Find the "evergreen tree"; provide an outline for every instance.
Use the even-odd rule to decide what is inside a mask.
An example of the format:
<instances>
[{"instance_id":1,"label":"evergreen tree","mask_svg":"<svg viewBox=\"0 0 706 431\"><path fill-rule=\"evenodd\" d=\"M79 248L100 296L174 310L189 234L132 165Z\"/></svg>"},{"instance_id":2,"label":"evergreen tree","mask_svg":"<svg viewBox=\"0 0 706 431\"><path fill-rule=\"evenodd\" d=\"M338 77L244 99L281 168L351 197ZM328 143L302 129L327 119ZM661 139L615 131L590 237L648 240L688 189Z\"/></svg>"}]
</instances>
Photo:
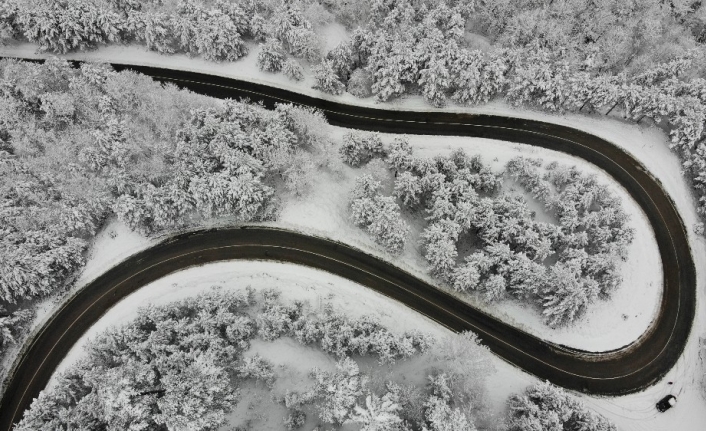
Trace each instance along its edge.
<instances>
[{"instance_id":1,"label":"evergreen tree","mask_svg":"<svg viewBox=\"0 0 706 431\"><path fill-rule=\"evenodd\" d=\"M282 65L282 72L290 79L296 81L300 81L304 78L303 73L303 69L297 61L293 59L287 59Z\"/></svg>"},{"instance_id":2,"label":"evergreen tree","mask_svg":"<svg viewBox=\"0 0 706 431\"><path fill-rule=\"evenodd\" d=\"M315 66L312 70L315 82L312 88L334 95L339 95L343 93L345 86L340 81L335 71L331 62L327 60L323 60L319 65Z\"/></svg>"},{"instance_id":3,"label":"evergreen tree","mask_svg":"<svg viewBox=\"0 0 706 431\"><path fill-rule=\"evenodd\" d=\"M379 134L375 133L369 133L349 132L344 135L342 145L339 150L344 161L348 164L354 167L359 167L366 164L374 158L381 158L385 156L385 151L381 140Z\"/></svg>"},{"instance_id":4,"label":"evergreen tree","mask_svg":"<svg viewBox=\"0 0 706 431\"><path fill-rule=\"evenodd\" d=\"M258 68L263 71L270 72L277 72L281 70L285 59L282 53L282 48L280 42L275 39L271 39L261 45L261 49L258 54L257 61Z\"/></svg>"}]
</instances>

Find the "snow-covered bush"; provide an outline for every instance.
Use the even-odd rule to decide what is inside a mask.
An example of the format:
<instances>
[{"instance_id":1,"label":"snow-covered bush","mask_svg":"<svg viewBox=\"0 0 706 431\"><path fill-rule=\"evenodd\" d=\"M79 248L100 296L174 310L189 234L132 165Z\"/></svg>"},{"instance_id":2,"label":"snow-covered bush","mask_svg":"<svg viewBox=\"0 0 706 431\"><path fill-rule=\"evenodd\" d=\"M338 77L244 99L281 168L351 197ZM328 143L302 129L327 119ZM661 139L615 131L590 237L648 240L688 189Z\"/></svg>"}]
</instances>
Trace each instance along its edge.
<instances>
[{"instance_id":1,"label":"snow-covered bush","mask_svg":"<svg viewBox=\"0 0 706 431\"><path fill-rule=\"evenodd\" d=\"M351 74L347 84L347 92L359 98L366 98L372 96L372 77L370 73L363 68L356 68Z\"/></svg>"},{"instance_id":2,"label":"snow-covered bush","mask_svg":"<svg viewBox=\"0 0 706 431\"><path fill-rule=\"evenodd\" d=\"M323 60L321 63L313 67L312 71L315 82L312 88L334 95L341 95L346 87L341 82L333 67L332 63L328 60Z\"/></svg>"},{"instance_id":3,"label":"snow-covered bush","mask_svg":"<svg viewBox=\"0 0 706 431\"><path fill-rule=\"evenodd\" d=\"M545 430L554 429L579 429L589 431L615 431L616 427L605 418L587 409L584 405L561 389L547 383L541 383L527 389L524 394L513 395L508 401L509 408L508 431L519 431L539 429Z\"/></svg>"},{"instance_id":4,"label":"snow-covered bush","mask_svg":"<svg viewBox=\"0 0 706 431\"><path fill-rule=\"evenodd\" d=\"M344 135L342 144L339 150L342 156L344 162L354 167L359 167L367 163L374 158L381 158L385 156L385 151L381 140L379 134L375 133L357 132L348 132Z\"/></svg>"},{"instance_id":5,"label":"snow-covered bush","mask_svg":"<svg viewBox=\"0 0 706 431\"><path fill-rule=\"evenodd\" d=\"M398 415L400 408L397 395L391 392L387 392L382 398L373 393L369 393L366 397L364 406L356 405L354 411L346 422L361 424L361 431L393 431L398 429L402 422L402 420Z\"/></svg>"},{"instance_id":6,"label":"snow-covered bush","mask_svg":"<svg viewBox=\"0 0 706 431\"><path fill-rule=\"evenodd\" d=\"M297 60L293 59L287 59L282 66L282 71L288 78L296 81L300 81L304 78L303 74L303 70L301 66Z\"/></svg>"},{"instance_id":7,"label":"snow-covered bush","mask_svg":"<svg viewBox=\"0 0 706 431\"><path fill-rule=\"evenodd\" d=\"M9 345L16 343L24 331L26 325L27 325L34 315L34 311L30 309L20 309L8 314L3 306L0 304L0 354L4 354Z\"/></svg>"},{"instance_id":8,"label":"snow-covered bush","mask_svg":"<svg viewBox=\"0 0 706 431\"><path fill-rule=\"evenodd\" d=\"M261 381L271 388L274 384L275 380L275 376L273 370L273 365L268 361L257 355L247 357L243 359L243 363L237 369L238 376L242 379L252 379Z\"/></svg>"},{"instance_id":9,"label":"snow-covered bush","mask_svg":"<svg viewBox=\"0 0 706 431\"><path fill-rule=\"evenodd\" d=\"M317 408L320 419L325 422L341 425L347 420L352 412L358 397L364 394L362 390L366 383L366 378L362 376L356 362L349 358L345 358L336 363L336 372L332 373L316 369L312 371L311 376L315 381L313 392L317 401Z\"/></svg>"},{"instance_id":10,"label":"snow-covered bush","mask_svg":"<svg viewBox=\"0 0 706 431\"><path fill-rule=\"evenodd\" d=\"M305 424L306 420L306 413L300 410L294 409L284 420L284 424L287 430L295 430L301 428Z\"/></svg>"},{"instance_id":11,"label":"snow-covered bush","mask_svg":"<svg viewBox=\"0 0 706 431\"><path fill-rule=\"evenodd\" d=\"M355 224L366 229L376 242L382 245L391 253L397 254L402 252L407 238L409 229L406 223L401 219L400 208L392 197L382 196L379 192L381 184L370 176L364 175L356 180L356 185L353 191L350 202L351 216Z\"/></svg>"},{"instance_id":12,"label":"snow-covered bush","mask_svg":"<svg viewBox=\"0 0 706 431\"><path fill-rule=\"evenodd\" d=\"M257 65L260 70L268 72L278 72L282 69L285 58L282 49L281 43L275 39L270 39L262 45L257 57Z\"/></svg>"}]
</instances>

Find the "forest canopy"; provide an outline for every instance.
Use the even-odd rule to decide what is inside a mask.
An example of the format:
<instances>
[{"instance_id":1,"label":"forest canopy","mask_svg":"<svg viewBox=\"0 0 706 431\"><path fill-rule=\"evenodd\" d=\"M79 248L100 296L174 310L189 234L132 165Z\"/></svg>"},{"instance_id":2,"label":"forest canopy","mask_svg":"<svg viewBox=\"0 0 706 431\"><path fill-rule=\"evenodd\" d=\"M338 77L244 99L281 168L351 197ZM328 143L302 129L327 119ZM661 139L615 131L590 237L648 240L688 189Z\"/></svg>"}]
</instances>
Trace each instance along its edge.
<instances>
[{"instance_id":1,"label":"forest canopy","mask_svg":"<svg viewBox=\"0 0 706 431\"><path fill-rule=\"evenodd\" d=\"M16 305L65 290L65 283L85 264L85 249L109 216L114 214L134 230L150 233L199 225L210 219L228 219L230 223L267 220L276 217L279 200L274 190L295 194L305 190L310 179L307 166L316 166L313 155L326 154L329 143L317 126L326 124L321 115L311 110L282 105L272 112L253 104L231 101L222 102L196 95L131 72L116 73L109 66L87 63L73 69L67 62L51 58L45 64L0 60L0 240L0 306L12 311L1 320L0 349L5 350L29 315Z\"/></svg>"}]
</instances>

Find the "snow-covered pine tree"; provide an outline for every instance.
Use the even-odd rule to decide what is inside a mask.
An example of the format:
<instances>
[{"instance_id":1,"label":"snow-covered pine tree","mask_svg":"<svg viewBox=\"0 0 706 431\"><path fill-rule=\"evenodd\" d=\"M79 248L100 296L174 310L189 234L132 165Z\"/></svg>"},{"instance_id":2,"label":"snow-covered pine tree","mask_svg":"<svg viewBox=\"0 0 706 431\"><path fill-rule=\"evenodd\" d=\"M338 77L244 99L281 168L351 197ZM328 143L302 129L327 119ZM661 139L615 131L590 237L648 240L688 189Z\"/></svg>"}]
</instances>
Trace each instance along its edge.
<instances>
[{"instance_id":1,"label":"snow-covered pine tree","mask_svg":"<svg viewBox=\"0 0 706 431\"><path fill-rule=\"evenodd\" d=\"M379 134L375 133L359 132L347 132L343 138L343 142L339 150L344 162L354 167L359 167L366 164L374 158L381 158L385 157L385 151L381 140Z\"/></svg>"},{"instance_id":2,"label":"snow-covered pine tree","mask_svg":"<svg viewBox=\"0 0 706 431\"><path fill-rule=\"evenodd\" d=\"M359 98L366 98L372 96L372 76L370 72L362 67L360 67L353 70L347 83L347 92Z\"/></svg>"},{"instance_id":3,"label":"snow-covered pine tree","mask_svg":"<svg viewBox=\"0 0 706 431\"><path fill-rule=\"evenodd\" d=\"M355 58L353 44L349 41L344 41L332 50L326 55L326 59L330 61L333 69L336 73L343 84L347 83L350 77L351 73L358 65Z\"/></svg>"},{"instance_id":4,"label":"snow-covered pine tree","mask_svg":"<svg viewBox=\"0 0 706 431\"><path fill-rule=\"evenodd\" d=\"M409 83L417 83L418 66L410 53L414 51L414 46L408 41L389 34L381 33L371 47L371 53L368 60L367 69L373 76L372 92L379 101L386 101L404 94Z\"/></svg>"},{"instance_id":5,"label":"snow-covered pine tree","mask_svg":"<svg viewBox=\"0 0 706 431\"><path fill-rule=\"evenodd\" d=\"M366 229L376 242L384 246L390 253L397 254L401 253L404 248L409 229L406 222L401 219L400 209L393 197L383 196L379 193L381 184L371 176L366 174L358 178L351 196L350 206L352 219L355 224Z\"/></svg>"},{"instance_id":6,"label":"snow-covered pine tree","mask_svg":"<svg viewBox=\"0 0 706 431\"><path fill-rule=\"evenodd\" d=\"M313 67L312 70L315 82L312 88L334 95L338 95L342 94L345 88L344 84L340 80L333 67L332 63L328 60L323 60L321 63Z\"/></svg>"},{"instance_id":7,"label":"snow-covered pine tree","mask_svg":"<svg viewBox=\"0 0 706 431\"><path fill-rule=\"evenodd\" d=\"M398 414L400 408L396 394L388 392L381 398L373 393L369 392L365 399L365 406L355 405L354 411L346 422L362 424L361 431L393 431L397 430L402 421Z\"/></svg>"},{"instance_id":8,"label":"snow-covered pine tree","mask_svg":"<svg viewBox=\"0 0 706 431\"><path fill-rule=\"evenodd\" d=\"M332 373L316 369L312 370L312 377L315 381L313 391L318 402L317 407L320 419L325 422L340 425L344 423L352 412L359 396L363 395L363 390L368 380L361 374L358 365L351 358L345 358L336 363L336 372Z\"/></svg>"},{"instance_id":9,"label":"snow-covered pine tree","mask_svg":"<svg viewBox=\"0 0 706 431\"><path fill-rule=\"evenodd\" d=\"M446 103L446 95L451 85L451 77L444 57L433 55L430 59L425 68L420 70L420 77L418 82L422 88L422 94L427 102L436 107L443 107Z\"/></svg>"},{"instance_id":10,"label":"snow-covered pine tree","mask_svg":"<svg viewBox=\"0 0 706 431\"><path fill-rule=\"evenodd\" d=\"M425 229L421 236L425 258L431 265L432 274L442 279L449 281L453 279L453 271L456 266L456 258L458 254L456 246L456 242L461 229L455 222L447 220L442 220L430 225Z\"/></svg>"},{"instance_id":11,"label":"snow-covered pine tree","mask_svg":"<svg viewBox=\"0 0 706 431\"><path fill-rule=\"evenodd\" d=\"M304 78L303 74L303 70L301 66L297 60L293 59L287 59L282 66L282 72L290 79L296 81L300 81Z\"/></svg>"},{"instance_id":12,"label":"snow-covered pine tree","mask_svg":"<svg viewBox=\"0 0 706 431\"><path fill-rule=\"evenodd\" d=\"M16 343L20 336L23 332L27 324L34 316L34 310L30 309L18 309L9 314L4 307L0 305L0 354L4 354L10 345Z\"/></svg>"}]
</instances>

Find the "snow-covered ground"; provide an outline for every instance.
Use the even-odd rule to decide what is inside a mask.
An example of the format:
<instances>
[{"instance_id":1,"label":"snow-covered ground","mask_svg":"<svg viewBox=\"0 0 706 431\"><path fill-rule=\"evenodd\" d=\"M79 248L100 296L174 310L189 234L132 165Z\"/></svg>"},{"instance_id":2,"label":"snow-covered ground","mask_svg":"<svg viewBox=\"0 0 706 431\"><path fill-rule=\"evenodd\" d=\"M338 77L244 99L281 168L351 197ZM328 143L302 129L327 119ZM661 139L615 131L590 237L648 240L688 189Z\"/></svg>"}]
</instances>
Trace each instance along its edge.
<instances>
[{"instance_id":1,"label":"snow-covered ground","mask_svg":"<svg viewBox=\"0 0 706 431\"><path fill-rule=\"evenodd\" d=\"M698 288L697 317L692 335L682 358L665 379L647 390L630 396L607 398L580 396L586 403L616 423L621 430L700 430L706 422L706 404L699 392L703 370L702 358L699 354L699 337L706 327L704 306L706 255L706 245L703 238L690 232L690 240L698 273ZM664 133L656 127L637 126L614 118L578 115L555 115L524 109L513 108L500 101L477 107L469 108L451 106L445 109L452 111L505 115L546 121L578 128L606 139L625 149L643 163L671 195L688 227L693 226L698 220L691 191L682 173L678 159L668 148ZM310 75L301 84L290 81L282 75L261 73L255 66L256 49L246 58L236 63L218 64L181 56L162 56L139 47L112 46L86 53L71 54L69 58L171 67L246 79L349 103L380 106L371 99L359 100L348 94L338 97L327 95L312 89ZM498 371L489 382L490 398L499 410L509 393L518 391L536 379L498 359L496 367ZM327 194L315 191L310 199L312 203L285 207L282 218L289 226L311 214L310 205L320 202L328 207L340 208L340 201ZM407 97L392 103L384 104L385 109L435 110L418 97ZM678 406L663 414L657 414L653 404L667 392L678 396ZM0 55L33 56L36 47L27 43L8 47L0 47ZM306 229L327 230L333 226L337 235L346 232L340 220L331 219L328 226L319 223ZM359 230L357 236L349 238L352 244L362 247L371 244ZM526 328L533 323L524 321L523 314L514 314L509 305L504 312L513 314L513 318ZM392 309L394 302L380 296L381 301L375 302L383 311ZM623 289L630 300L640 299L642 290L637 294L631 289ZM445 139L435 137L425 144L431 147ZM643 251L653 249L648 243L651 239L636 249ZM361 292L374 293L357 287L354 300L361 296ZM422 329L428 323L441 331L446 331L427 321L416 326ZM400 313L412 313L425 321L422 317L401 306ZM396 310L393 329L399 325ZM638 234L635 241L639 243L644 235ZM419 144L413 139L420 152L424 143ZM617 292L615 301L621 301ZM587 347L580 339L582 349ZM602 318L587 316L598 321ZM327 191L327 184L320 184ZM628 322L634 319L628 315ZM634 224L637 218L633 215Z\"/></svg>"}]
</instances>

